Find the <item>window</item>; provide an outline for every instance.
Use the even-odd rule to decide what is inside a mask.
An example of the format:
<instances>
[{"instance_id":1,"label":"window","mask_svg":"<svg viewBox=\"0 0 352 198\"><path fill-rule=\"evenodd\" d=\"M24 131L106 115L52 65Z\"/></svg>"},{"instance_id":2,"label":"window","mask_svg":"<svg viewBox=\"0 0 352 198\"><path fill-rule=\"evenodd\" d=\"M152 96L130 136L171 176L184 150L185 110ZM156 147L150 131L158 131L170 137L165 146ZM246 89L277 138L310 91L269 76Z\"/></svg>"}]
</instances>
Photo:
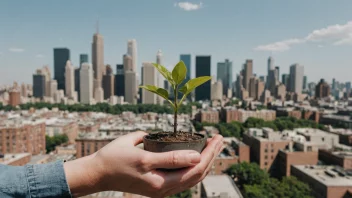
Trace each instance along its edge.
<instances>
[{"instance_id":1,"label":"window","mask_svg":"<svg viewBox=\"0 0 352 198\"><path fill-rule=\"evenodd\" d=\"M271 149L272 154L274 151L274 149Z\"/></svg>"},{"instance_id":2,"label":"window","mask_svg":"<svg viewBox=\"0 0 352 198\"><path fill-rule=\"evenodd\" d=\"M325 141L325 139L326 138L322 137L322 141Z\"/></svg>"},{"instance_id":3,"label":"window","mask_svg":"<svg viewBox=\"0 0 352 198\"><path fill-rule=\"evenodd\" d=\"M264 165L267 166L268 164L268 162L265 162Z\"/></svg>"},{"instance_id":4,"label":"window","mask_svg":"<svg viewBox=\"0 0 352 198\"><path fill-rule=\"evenodd\" d=\"M268 149L265 149L264 152L267 153L268 151Z\"/></svg>"},{"instance_id":5,"label":"window","mask_svg":"<svg viewBox=\"0 0 352 198\"><path fill-rule=\"evenodd\" d=\"M219 165L222 166L222 162L220 162Z\"/></svg>"},{"instance_id":6,"label":"window","mask_svg":"<svg viewBox=\"0 0 352 198\"><path fill-rule=\"evenodd\" d=\"M271 159L274 159L274 156L272 154Z\"/></svg>"},{"instance_id":7,"label":"window","mask_svg":"<svg viewBox=\"0 0 352 198\"><path fill-rule=\"evenodd\" d=\"M307 149L307 151L312 151L312 146L308 146Z\"/></svg>"}]
</instances>

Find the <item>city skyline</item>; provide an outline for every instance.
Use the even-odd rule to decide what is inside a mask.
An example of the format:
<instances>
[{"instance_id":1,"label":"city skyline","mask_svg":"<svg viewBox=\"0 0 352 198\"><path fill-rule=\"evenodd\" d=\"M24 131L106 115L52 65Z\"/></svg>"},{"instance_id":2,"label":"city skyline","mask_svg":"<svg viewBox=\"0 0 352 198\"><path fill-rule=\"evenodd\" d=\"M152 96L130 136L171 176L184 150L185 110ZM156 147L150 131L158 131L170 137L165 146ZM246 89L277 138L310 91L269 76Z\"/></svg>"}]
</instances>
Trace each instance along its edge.
<instances>
[{"instance_id":1,"label":"city skyline","mask_svg":"<svg viewBox=\"0 0 352 198\"><path fill-rule=\"evenodd\" d=\"M173 2L157 1L153 4L142 5L131 2L105 2L103 6L89 1L85 4L74 2L69 3L69 9L65 3L50 3L43 1L32 2L16 1L1 2L0 11L0 25L4 28L0 37L0 66L6 69L0 79L0 84L10 84L14 81L30 83L33 72L36 68L48 65L53 72L53 48L67 47L70 51L71 61L74 67L79 67L79 54L87 54L92 57L91 50L92 36L96 31L96 23L99 19L100 26L99 33L104 36L104 63L114 65L123 63L122 55L126 53L126 41L136 39L138 43L137 72L140 73L142 61L155 61L155 54L160 48L163 52L164 65L170 69L178 60L180 54L192 54L192 65L195 65L195 55L211 55L211 73L215 76L217 63L222 61L226 58L233 62L233 80L240 69L245 59L253 59L254 74L267 75L267 58L271 55L275 60L275 66L279 65L282 73L288 73L290 65L297 63L305 67L305 72L310 82L317 82L323 77L329 84L333 78L343 81L350 81L349 74L345 71L352 62L349 55L351 39L349 35L352 31L351 15L348 9L352 2L345 1L339 4L326 1L317 5L315 1L305 2L304 6L299 2L286 3L269 1L264 3L258 2L227 2L222 5L209 1L196 2L191 0L188 4L181 4L177 1ZM254 16L245 11L253 6L260 8ZM230 24L227 31L214 31L218 27L222 27L224 23ZM125 8L133 6L135 10L129 13ZM18 2L22 3L26 9L18 9ZM311 6L316 8L314 13L309 13ZM267 25L263 26L261 20L268 21ZM88 14L83 14L78 10L85 10ZM267 13L267 10L275 10L275 13ZM192 73L194 78L195 71L193 66ZM326 14L328 9L333 14ZM205 20L209 23L199 23ZM295 8L301 12L294 12ZM227 11L233 14L226 15ZM65 10L64 16L61 10Z\"/></svg>"}]
</instances>

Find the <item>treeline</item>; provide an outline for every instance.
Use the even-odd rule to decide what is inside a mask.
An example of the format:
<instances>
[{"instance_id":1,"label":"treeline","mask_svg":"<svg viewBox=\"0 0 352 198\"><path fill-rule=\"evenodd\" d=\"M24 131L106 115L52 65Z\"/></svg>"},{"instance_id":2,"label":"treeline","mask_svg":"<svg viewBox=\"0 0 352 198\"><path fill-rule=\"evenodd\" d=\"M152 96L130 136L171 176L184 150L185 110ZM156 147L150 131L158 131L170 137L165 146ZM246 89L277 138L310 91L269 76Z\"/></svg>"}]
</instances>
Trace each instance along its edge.
<instances>
[{"instance_id":1,"label":"treeline","mask_svg":"<svg viewBox=\"0 0 352 198\"><path fill-rule=\"evenodd\" d=\"M260 169L258 165L254 163L243 162L243 163L232 165L226 172L235 182L245 198L260 198L264 197L279 198L285 197L286 198L313 198L312 193L310 187L293 176L285 177L281 180L275 178L271 178L268 173Z\"/></svg>"},{"instance_id":2,"label":"treeline","mask_svg":"<svg viewBox=\"0 0 352 198\"><path fill-rule=\"evenodd\" d=\"M55 150L55 147L64 143L67 143L68 142L68 138L66 134L62 134L58 135L54 135L53 137L51 137L47 135L46 136L46 152L49 153L54 150Z\"/></svg>"},{"instance_id":3,"label":"treeline","mask_svg":"<svg viewBox=\"0 0 352 198\"><path fill-rule=\"evenodd\" d=\"M122 105L118 104L114 105L111 105L107 103L98 103L94 105L80 104L67 105L63 104L53 104L40 102L38 103L28 103L19 105L19 109L23 110L27 110L31 108L41 109L42 108L49 108L47 109L57 108L60 110L72 112L101 112L113 114L120 114L125 111L130 111L137 114L140 113L154 112L157 113L165 113L170 114L174 112L169 105L145 104L138 104L134 105L130 104ZM194 105L198 108L202 107L200 103L195 102L193 103L189 103L186 105L182 105L179 110L179 113L184 113L189 114L193 111L191 107ZM3 106L0 102L0 110L10 111L13 110L17 110L16 108L9 105Z\"/></svg>"},{"instance_id":4,"label":"treeline","mask_svg":"<svg viewBox=\"0 0 352 198\"><path fill-rule=\"evenodd\" d=\"M216 127L219 131L219 133L225 137L235 137L240 138L243 134L246 129L251 128L258 128L267 127L272 129L276 131L288 130L292 130L295 128L317 128L322 130L326 130L324 126L313 121L309 120L299 119L292 117L279 117L272 121L264 121L263 119L253 118L249 118L243 123L238 122L224 123L213 124L211 123L202 123L195 121L193 123L196 130L199 131L204 129L204 126L212 126Z\"/></svg>"}]
</instances>

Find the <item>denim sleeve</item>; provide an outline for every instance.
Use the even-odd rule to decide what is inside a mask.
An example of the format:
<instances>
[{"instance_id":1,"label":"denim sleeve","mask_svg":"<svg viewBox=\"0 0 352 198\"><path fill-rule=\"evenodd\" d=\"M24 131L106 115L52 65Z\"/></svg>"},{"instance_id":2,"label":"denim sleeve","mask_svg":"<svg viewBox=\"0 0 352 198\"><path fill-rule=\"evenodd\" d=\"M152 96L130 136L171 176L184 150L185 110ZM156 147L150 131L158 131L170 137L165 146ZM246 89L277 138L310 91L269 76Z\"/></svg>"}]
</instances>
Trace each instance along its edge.
<instances>
[{"instance_id":1,"label":"denim sleeve","mask_svg":"<svg viewBox=\"0 0 352 198\"><path fill-rule=\"evenodd\" d=\"M66 179L65 175L62 161L58 161L52 163L36 165L17 166L10 166L0 165L0 198L12 197L21 198L21 197L28 198L55 197L71 198L71 194Z\"/></svg>"}]
</instances>

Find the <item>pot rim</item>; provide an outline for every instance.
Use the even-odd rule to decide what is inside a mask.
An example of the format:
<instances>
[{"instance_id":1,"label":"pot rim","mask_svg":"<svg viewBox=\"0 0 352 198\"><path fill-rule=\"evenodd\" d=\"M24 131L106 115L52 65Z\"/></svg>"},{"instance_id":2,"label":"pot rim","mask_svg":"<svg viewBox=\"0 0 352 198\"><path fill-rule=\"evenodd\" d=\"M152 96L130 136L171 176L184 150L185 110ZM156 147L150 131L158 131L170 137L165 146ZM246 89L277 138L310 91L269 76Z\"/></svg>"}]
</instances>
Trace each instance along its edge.
<instances>
[{"instance_id":1,"label":"pot rim","mask_svg":"<svg viewBox=\"0 0 352 198\"><path fill-rule=\"evenodd\" d=\"M206 139L207 138L206 135L205 135L198 133L194 133L194 135L197 135L202 137L198 140L186 141L179 141L175 142L163 141L157 140L147 139L147 136L149 136L149 134L144 136L143 139L143 141L148 141L158 143L168 143L172 144L179 143L185 143L196 142L200 142Z\"/></svg>"}]
</instances>

